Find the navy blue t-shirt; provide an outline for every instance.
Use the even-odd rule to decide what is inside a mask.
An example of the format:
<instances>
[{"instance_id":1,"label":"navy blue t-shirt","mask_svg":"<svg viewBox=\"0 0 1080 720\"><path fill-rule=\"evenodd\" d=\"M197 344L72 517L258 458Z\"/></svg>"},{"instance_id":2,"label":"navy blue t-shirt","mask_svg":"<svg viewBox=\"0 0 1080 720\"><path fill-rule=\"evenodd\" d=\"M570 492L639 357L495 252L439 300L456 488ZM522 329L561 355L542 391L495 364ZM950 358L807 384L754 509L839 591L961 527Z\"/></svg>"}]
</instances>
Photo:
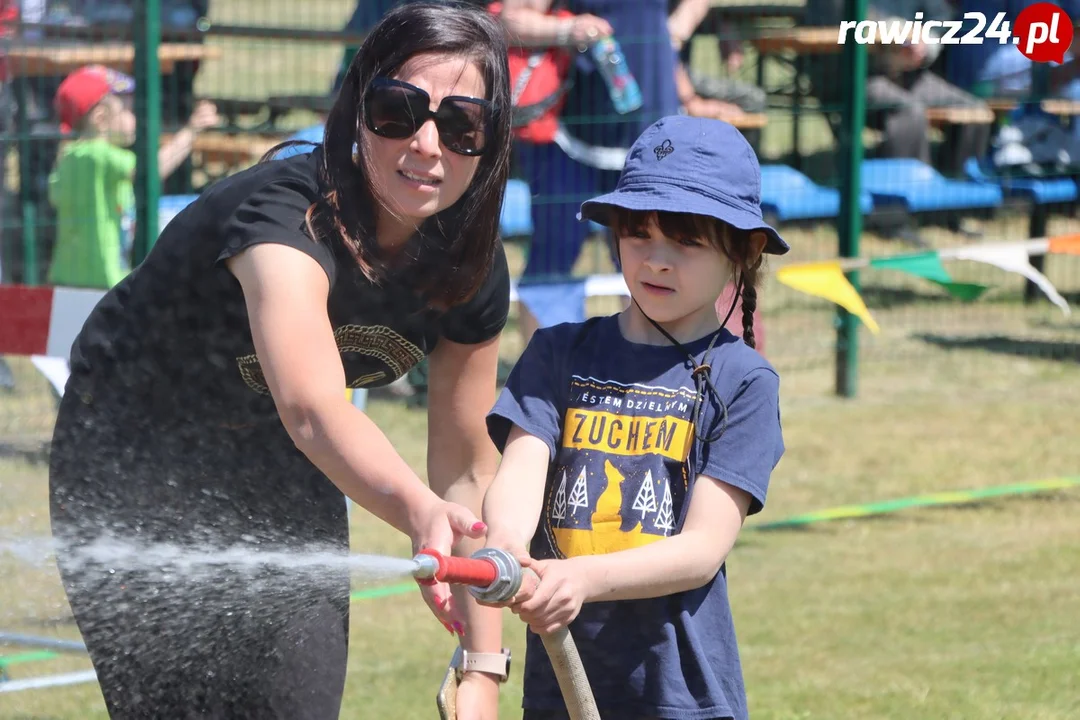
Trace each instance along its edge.
<instances>
[{"instance_id":1,"label":"navy blue t-shirt","mask_svg":"<svg viewBox=\"0 0 1080 720\"><path fill-rule=\"evenodd\" d=\"M517 363L487 420L490 436L501 452L513 424L548 443L551 455L542 515L529 550L538 560L614 552L655 542L680 531L696 477L706 475L742 489L752 496L750 514L762 511L771 474L784 451L778 401L779 377L767 361L724 328L708 358L712 381L728 412L722 437L692 452L689 475L685 463L694 435L689 426L696 392L688 359L676 347L635 344L622 337L617 315L539 329ZM570 626L599 707L614 717L648 716L686 720L747 717L746 698L728 595L725 565L712 581L697 589L654 599L587 603ZM529 632L525 670L524 708L547 709L564 707L557 682L539 637ZM696 436L715 436L722 420L719 404L708 403ZM685 345L701 364L712 335Z\"/></svg>"}]
</instances>

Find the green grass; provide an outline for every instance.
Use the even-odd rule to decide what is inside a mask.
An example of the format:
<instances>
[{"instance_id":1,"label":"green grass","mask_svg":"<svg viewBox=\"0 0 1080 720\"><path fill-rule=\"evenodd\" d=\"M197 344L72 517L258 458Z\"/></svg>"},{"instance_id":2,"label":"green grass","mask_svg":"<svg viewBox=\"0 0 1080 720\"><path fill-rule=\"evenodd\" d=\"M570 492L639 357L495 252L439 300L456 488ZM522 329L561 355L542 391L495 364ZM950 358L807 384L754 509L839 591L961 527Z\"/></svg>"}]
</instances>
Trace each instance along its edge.
<instances>
[{"instance_id":1,"label":"green grass","mask_svg":"<svg viewBox=\"0 0 1080 720\"><path fill-rule=\"evenodd\" d=\"M910 510L886 517L841 521L784 531L744 532L729 561L732 597L753 718L767 720L932 718L1065 720L1080 717L1080 628L1073 605L1080 594L1080 489L1000 499L960 507ZM1080 324L1044 303L1021 305L1022 279L975 263L952 263L956 279L989 283L993 289L976 303L961 304L922 281L893 272L862 272L863 293L883 332L877 337L860 328L859 394L851 400L833 396L834 307L786 288L768 276L761 296L767 330L767 354L780 370L786 453L773 477L767 509L749 525L815 510L947 490L991 487L1080 473ZM433 718L433 699L454 643L414 593L354 602L344 717ZM342 49L335 45L217 39L224 58L206 63L197 79L199 93L254 97L323 91L331 82ZM30 565L0 551L0 630L77 638L55 568L49 561ZM4 456L0 460L0 543L49 535L46 466ZM0 445L33 448L51 429L55 407L45 384L24 359L14 360L18 391L0 395ZM223 0L212 4L214 22L340 28L352 9L352 0L288 3L278 0ZM105 718L101 695L93 684L0 696L0 719ZM401 404L374 400L369 412L412 466L424 472L426 416ZM836 255L836 230L825 226L782 230L794 250L769 268ZM353 515L353 551L408 556L408 542L360 511ZM524 628L507 614L506 638L519 660L503 693L500 718L519 717ZM1052 257L1045 272L1074 302L1080 292L1080 258ZM785 113L770 113L763 154L772 158L787 151L791 120ZM13 665L14 678L90 667L84 656ZM1005 213L984 225L990 240L1025 237L1026 218ZM832 143L819 116L803 118L803 150L828 149ZM591 243L576 269L581 273L611 270L602 245ZM870 257L909 250L865 232L862 252ZM511 361L521 349L513 315L502 346ZM927 237L936 248L964 242L950 233L929 229ZM615 300L590 299L590 312L613 312ZM1054 218L1051 233L1076 230L1076 220ZM695 62L715 65L707 45L695 48ZM511 269L521 268L523 246L509 246ZM786 79L778 65L769 69L770 84ZM743 79L753 80L751 56Z\"/></svg>"},{"instance_id":2,"label":"green grass","mask_svg":"<svg viewBox=\"0 0 1080 720\"><path fill-rule=\"evenodd\" d=\"M963 507L911 510L881 518L832 522L797 530L744 532L729 561L732 594L751 703L755 718L880 718L941 717L985 720L1013 717L1072 719L1080 709L1080 690L1073 681L1080 658L1080 631L1068 606L1080 591L1080 490L1067 490L1038 496L1003 498ZM1080 452L1074 440L1080 419L1080 368L1076 363L1015 356L977 349L947 350L927 348L916 373L908 362L873 362L863 368L860 398L852 402L828 395L828 368L794 368L782 374L783 414L787 452L773 477L768 506L750 525L836 505L882 500L935 491L996 486L1078 473ZM454 644L414 594L354 602L347 691L342 716L431 717L432 698ZM0 629L76 638L56 572L48 562L33 567L0 554ZM48 535L45 467L8 459L0 462L0 538L28 538ZM0 718L104 718L99 691L92 685L0 695ZM425 415L396 403L374 401L369 411L414 468L424 468ZM408 556L407 541L358 511L352 525L355 552ZM12 677L88 667L82 657L13 666ZM502 717L518 716L521 664L503 693ZM521 658L523 627L508 614L506 640Z\"/></svg>"}]
</instances>

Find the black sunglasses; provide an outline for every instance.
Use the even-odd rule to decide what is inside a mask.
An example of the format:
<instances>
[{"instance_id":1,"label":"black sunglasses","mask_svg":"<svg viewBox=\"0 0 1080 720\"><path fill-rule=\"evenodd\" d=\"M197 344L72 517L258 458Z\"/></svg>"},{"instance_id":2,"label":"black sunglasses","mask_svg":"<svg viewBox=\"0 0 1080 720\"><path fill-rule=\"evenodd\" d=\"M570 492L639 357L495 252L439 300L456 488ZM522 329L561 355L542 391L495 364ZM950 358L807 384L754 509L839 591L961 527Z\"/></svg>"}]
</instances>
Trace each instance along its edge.
<instances>
[{"instance_id":1,"label":"black sunglasses","mask_svg":"<svg viewBox=\"0 0 1080 720\"><path fill-rule=\"evenodd\" d=\"M491 123L491 102L482 99L460 96L448 96L443 98L437 110L430 110L431 98L427 92L408 83L384 77L375 77L368 88L365 99L365 125L376 135L391 139L404 139L413 135L430 119L434 120L441 141L450 150L461 155L476 156L484 153Z\"/></svg>"}]
</instances>

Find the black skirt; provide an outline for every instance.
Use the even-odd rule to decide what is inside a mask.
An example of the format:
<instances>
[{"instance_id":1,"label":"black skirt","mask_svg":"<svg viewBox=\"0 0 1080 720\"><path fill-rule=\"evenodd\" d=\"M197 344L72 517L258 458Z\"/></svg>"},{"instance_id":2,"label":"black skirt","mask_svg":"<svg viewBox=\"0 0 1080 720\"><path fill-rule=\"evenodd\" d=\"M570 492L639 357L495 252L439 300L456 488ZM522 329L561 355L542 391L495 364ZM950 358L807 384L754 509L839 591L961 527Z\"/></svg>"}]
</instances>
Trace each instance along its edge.
<instances>
[{"instance_id":1,"label":"black skirt","mask_svg":"<svg viewBox=\"0 0 1080 720\"><path fill-rule=\"evenodd\" d=\"M348 554L348 524L345 497L293 445L279 423L258 422L246 427L224 427L210 418L170 418L168 408L145 409L136 397L124 397L73 378L62 400L54 432L50 464L50 511L61 578L112 718L338 718L344 684L348 641L349 571L341 559ZM296 553L319 553L326 563L297 565L289 560Z\"/></svg>"}]
</instances>

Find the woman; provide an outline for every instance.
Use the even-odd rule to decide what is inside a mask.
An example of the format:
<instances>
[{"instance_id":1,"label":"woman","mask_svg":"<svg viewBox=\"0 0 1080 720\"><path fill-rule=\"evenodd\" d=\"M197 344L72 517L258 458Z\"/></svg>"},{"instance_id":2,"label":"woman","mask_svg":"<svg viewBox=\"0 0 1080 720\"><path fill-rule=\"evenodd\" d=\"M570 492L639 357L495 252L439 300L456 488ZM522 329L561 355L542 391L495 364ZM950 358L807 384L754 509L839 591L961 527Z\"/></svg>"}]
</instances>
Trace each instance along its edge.
<instances>
[{"instance_id":1,"label":"woman","mask_svg":"<svg viewBox=\"0 0 1080 720\"><path fill-rule=\"evenodd\" d=\"M494 402L498 337L510 304L508 272L497 229L509 159L509 94L504 35L498 23L479 10L417 2L390 12L372 31L352 63L328 120L323 143L312 152L265 162L213 186L171 222L144 263L99 302L72 348L72 372L57 420L50 469L51 512L62 579L113 717L178 717L337 718L346 668L349 581L347 507L342 493L411 538L414 546L470 552L485 529L475 516L498 457L486 434L484 415ZM370 420L346 400L344 388L389 384L426 355L430 359L429 490ZM434 586L424 597L440 619L463 635L465 648L482 654L499 652L499 611L480 609L462 592L456 609L445 586ZM495 711L498 683L492 675L471 672L462 683L463 718ZM269 562L283 551L318 551L299 563Z\"/></svg>"}]
</instances>

